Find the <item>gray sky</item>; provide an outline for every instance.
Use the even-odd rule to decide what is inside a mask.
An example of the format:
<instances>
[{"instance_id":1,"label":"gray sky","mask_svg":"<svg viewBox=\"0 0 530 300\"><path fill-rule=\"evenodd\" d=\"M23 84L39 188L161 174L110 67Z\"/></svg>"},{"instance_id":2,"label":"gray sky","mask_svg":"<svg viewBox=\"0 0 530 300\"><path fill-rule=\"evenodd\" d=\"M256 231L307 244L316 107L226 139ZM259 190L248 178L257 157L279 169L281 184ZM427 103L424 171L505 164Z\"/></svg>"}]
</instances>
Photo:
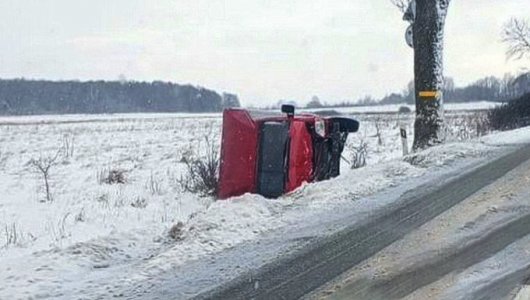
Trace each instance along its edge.
<instances>
[{"instance_id":1,"label":"gray sky","mask_svg":"<svg viewBox=\"0 0 530 300\"><path fill-rule=\"evenodd\" d=\"M23 77L45 79L118 79L120 74L135 80L163 80L200 85L217 90L237 93L245 104L269 104L281 99L295 99L305 103L313 94L329 102L353 99L369 94L379 97L394 91L401 91L413 76L412 51L404 42L404 34L407 24L401 20L401 14L386 0L89 0L0 0L0 78ZM500 32L503 24L511 17L524 17L530 10L529 0L452 0L446 30L445 59L446 75L454 77L458 86L487 75L501 76L506 72L515 72L530 65L528 61L506 61L505 47L500 41Z\"/></svg>"}]
</instances>

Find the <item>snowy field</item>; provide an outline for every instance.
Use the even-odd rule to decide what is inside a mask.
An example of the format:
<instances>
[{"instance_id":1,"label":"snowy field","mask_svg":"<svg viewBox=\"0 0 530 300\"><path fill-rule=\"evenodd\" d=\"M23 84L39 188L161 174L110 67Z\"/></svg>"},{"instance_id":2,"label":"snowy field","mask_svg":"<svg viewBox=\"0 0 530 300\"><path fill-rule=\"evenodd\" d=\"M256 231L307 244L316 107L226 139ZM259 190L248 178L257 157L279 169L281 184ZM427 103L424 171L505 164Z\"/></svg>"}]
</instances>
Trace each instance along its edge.
<instances>
[{"instance_id":1,"label":"snowy field","mask_svg":"<svg viewBox=\"0 0 530 300\"><path fill-rule=\"evenodd\" d=\"M389 105L367 106L347 107L331 108L330 109L339 111L345 113L393 113L398 111L402 107L408 107L411 111L415 111L415 106L407 104L406 105L400 104L391 104ZM498 106L502 104L502 103L486 101L476 101L478 102L458 103L448 103L444 104L445 110L450 111L481 111L491 109ZM315 109L303 109L310 111Z\"/></svg>"},{"instance_id":2,"label":"snowy field","mask_svg":"<svg viewBox=\"0 0 530 300\"><path fill-rule=\"evenodd\" d=\"M398 121L406 123L412 136L412 115L399 117L394 113L352 115L361 121L361 131L350 136L344 154L345 160L351 161L356 148L365 142L368 150L367 167L351 170L346 161L342 162L342 174L338 179L305 186L273 202L256 195L247 195L226 201L218 201L185 192L178 183L185 170L184 160L205 155L206 138L217 146L220 142L221 114L143 114L121 115L0 117L0 265L0 299L63 297L68 300L73 295L90 294L103 280L126 276L130 285L146 276L153 276L168 267L203 258L304 218L330 208L380 191L399 182L396 178L421 176L428 168L447 166L452 160L480 156L504 143L509 144L528 140L530 132L524 129L511 134L502 133L478 138L483 114L463 109L446 114L451 128L447 133L448 145L430 150L436 152L435 156L417 155L415 166L403 161ZM31 161L57 158L49 171L49 186L51 199L47 199L43 177ZM108 184L104 180L110 170L118 170L124 174L124 183ZM183 231L178 240L172 239L168 233L171 227L181 222ZM126 266L138 265L138 274L123 274Z\"/></svg>"}]
</instances>

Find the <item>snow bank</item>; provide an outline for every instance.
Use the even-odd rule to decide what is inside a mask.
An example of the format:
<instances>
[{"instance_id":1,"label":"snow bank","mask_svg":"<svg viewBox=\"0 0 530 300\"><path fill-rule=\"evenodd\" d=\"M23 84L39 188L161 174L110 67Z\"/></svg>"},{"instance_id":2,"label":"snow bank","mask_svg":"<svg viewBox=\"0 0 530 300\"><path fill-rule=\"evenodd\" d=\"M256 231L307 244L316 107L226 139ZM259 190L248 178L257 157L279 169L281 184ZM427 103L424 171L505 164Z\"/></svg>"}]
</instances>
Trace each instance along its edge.
<instances>
[{"instance_id":1,"label":"snow bank","mask_svg":"<svg viewBox=\"0 0 530 300\"><path fill-rule=\"evenodd\" d=\"M513 300L526 300L530 299L530 286L526 285L521 288L521 289Z\"/></svg>"},{"instance_id":2,"label":"snow bank","mask_svg":"<svg viewBox=\"0 0 530 300\"><path fill-rule=\"evenodd\" d=\"M206 259L218 252L258 238L266 233L311 219L316 220L324 213L357 205L371 205L357 200L400 184L403 180L423 176L433 168L450 168L454 160L479 158L506 145L530 138L530 130L526 129L491 136L463 143L451 143L417 154L418 163L412 164L402 160L398 129L394 122L384 122L381 145L374 134L375 127L371 119L366 119L360 133L351 137L344 156L351 155L351 146L363 140L369 144L368 167L352 171L343 163L341 176L336 179L304 186L277 200L271 201L257 195L245 195L225 201L214 201L183 192L177 183L184 170L182 159L191 153L200 153L204 148L204 135L219 143L220 116L186 117L130 117L111 121L55 122L61 118L46 117L44 124L12 125L17 122L28 123L26 118L12 119L0 128L0 226L5 229L0 234L0 298L33 297L68 297L74 294L88 294L102 285L119 287L142 281L194 260ZM54 202L43 202L42 179L28 163L31 159L52 155L59 150L73 153L69 157L61 156L60 163L51 169L51 185ZM126 183L113 185L102 184L99 177L111 168L125 170ZM184 223L181 239L177 242L168 237L168 229L178 222Z\"/></svg>"}]
</instances>

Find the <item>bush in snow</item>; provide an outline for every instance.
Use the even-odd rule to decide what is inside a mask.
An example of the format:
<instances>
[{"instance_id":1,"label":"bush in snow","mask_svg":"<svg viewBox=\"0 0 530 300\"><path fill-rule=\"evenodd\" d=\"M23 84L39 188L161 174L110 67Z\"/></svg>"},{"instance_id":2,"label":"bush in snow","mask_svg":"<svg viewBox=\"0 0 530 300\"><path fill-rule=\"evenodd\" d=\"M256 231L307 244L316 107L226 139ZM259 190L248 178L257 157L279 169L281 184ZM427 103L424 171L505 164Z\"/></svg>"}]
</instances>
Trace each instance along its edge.
<instances>
[{"instance_id":1,"label":"bush in snow","mask_svg":"<svg viewBox=\"0 0 530 300\"><path fill-rule=\"evenodd\" d=\"M368 152L368 146L366 142L362 139L360 139L359 144L356 146L350 146L352 154L351 159L351 163L350 165L351 169L355 169L360 168L366 166L366 160Z\"/></svg>"},{"instance_id":2,"label":"bush in snow","mask_svg":"<svg viewBox=\"0 0 530 300\"><path fill-rule=\"evenodd\" d=\"M377 137L378 145L381 146L383 145L382 135L383 119L381 116L377 116L374 121L374 126L376 130L376 131L375 137Z\"/></svg>"},{"instance_id":3,"label":"bush in snow","mask_svg":"<svg viewBox=\"0 0 530 300\"><path fill-rule=\"evenodd\" d=\"M57 160L59 156L60 152L59 150L54 156L42 157L38 159L31 159L29 163L42 175L44 182L45 191L46 197L46 202L52 202L53 200L51 192L49 178L50 170L53 166L57 164Z\"/></svg>"},{"instance_id":4,"label":"bush in snow","mask_svg":"<svg viewBox=\"0 0 530 300\"><path fill-rule=\"evenodd\" d=\"M180 161L182 163L186 163L192 160L192 158L194 154L193 150L191 147L185 148L187 149L182 150Z\"/></svg>"},{"instance_id":5,"label":"bush in snow","mask_svg":"<svg viewBox=\"0 0 530 300\"><path fill-rule=\"evenodd\" d=\"M74 156L75 142L75 138L71 135L64 135L63 138L62 150L65 157L66 158L70 158Z\"/></svg>"},{"instance_id":6,"label":"bush in snow","mask_svg":"<svg viewBox=\"0 0 530 300\"><path fill-rule=\"evenodd\" d=\"M124 184L126 183L125 170L119 169L112 169L108 170L104 170L100 171L98 178L98 182L101 184L105 183L106 184Z\"/></svg>"},{"instance_id":7,"label":"bush in snow","mask_svg":"<svg viewBox=\"0 0 530 300\"><path fill-rule=\"evenodd\" d=\"M509 130L526 126L530 125L530 92L521 97L510 101L506 103L501 106L494 109L489 112L488 117L489 122L492 128L496 130Z\"/></svg>"},{"instance_id":8,"label":"bush in snow","mask_svg":"<svg viewBox=\"0 0 530 300\"><path fill-rule=\"evenodd\" d=\"M163 195L162 186L161 180L157 177L155 176L153 172L151 172L150 178L146 184L146 188L149 190L152 195Z\"/></svg>"},{"instance_id":9,"label":"bush in snow","mask_svg":"<svg viewBox=\"0 0 530 300\"><path fill-rule=\"evenodd\" d=\"M182 222L178 222L178 223L172 226L169 231L169 235L172 239L177 240L177 241L182 239L184 225Z\"/></svg>"},{"instance_id":10,"label":"bush in snow","mask_svg":"<svg viewBox=\"0 0 530 300\"><path fill-rule=\"evenodd\" d=\"M218 187L219 159L217 147L209 142L208 138L206 138L206 153L203 157L187 159L183 162L186 166L186 174L179 179L178 182L183 190L193 193L197 193L206 196L212 196L216 195Z\"/></svg>"},{"instance_id":11,"label":"bush in snow","mask_svg":"<svg viewBox=\"0 0 530 300\"><path fill-rule=\"evenodd\" d=\"M449 118L447 121L447 126L444 128L447 132L448 137L451 137L459 141L463 141L468 140L472 138L483 136L487 134L491 131L491 128L487 114L481 113L475 113L456 118Z\"/></svg>"},{"instance_id":12,"label":"bush in snow","mask_svg":"<svg viewBox=\"0 0 530 300\"><path fill-rule=\"evenodd\" d=\"M5 225L4 232L5 237L4 248L8 248L11 245L16 245L20 243L20 239L22 238L22 235L18 229L16 223L12 223L11 225Z\"/></svg>"},{"instance_id":13,"label":"bush in snow","mask_svg":"<svg viewBox=\"0 0 530 300\"><path fill-rule=\"evenodd\" d=\"M137 208L143 208L147 207L147 200L145 198L141 197L138 196L131 204L132 207Z\"/></svg>"},{"instance_id":14,"label":"bush in snow","mask_svg":"<svg viewBox=\"0 0 530 300\"><path fill-rule=\"evenodd\" d=\"M15 222L10 224L5 224L3 230L4 240L3 245L0 249L6 249L12 246L15 247L24 247L28 244L36 240L36 238L30 233L24 233ZM1 228L0 230L0 236L2 235Z\"/></svg>"},{"instance_id":15,"label":"bush in snow","mask_svg":"<svg viewBox=\"0 0 530 300\"><path fill-rule=\"evenodd\" d=\"M399 110L398 111L399 114L407 114L412 112L412 111L409 107L405 106L400 106Z\"/></svg>"}]
</instances>

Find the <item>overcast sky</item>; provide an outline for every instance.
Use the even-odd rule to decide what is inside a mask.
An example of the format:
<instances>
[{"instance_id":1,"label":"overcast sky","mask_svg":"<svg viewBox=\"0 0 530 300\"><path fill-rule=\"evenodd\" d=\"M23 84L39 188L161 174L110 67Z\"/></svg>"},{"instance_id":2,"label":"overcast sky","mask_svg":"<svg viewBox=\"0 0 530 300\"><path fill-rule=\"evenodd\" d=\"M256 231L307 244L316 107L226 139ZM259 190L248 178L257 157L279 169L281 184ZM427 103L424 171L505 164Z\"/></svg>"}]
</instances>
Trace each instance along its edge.
<instances>
[{"instance_id":1,"label":"overcast sky","mask_svg":"<svg viewBox=\"0 0 530 300\"><path fill-rule=\"evenodd\" d=\"M0 78L73 79L102 79L117 80L120 75L136 80L164 80L203 86L217 90L237 93L245 104L269 104L281 99L293 99L306 103L314 94L329 102L353 99L369 94L379 97L394 91L401 91L413 76L412 51L405 43L404 34L407 24L401 20L401 13L386 0L82 0L0 0ZM458 86L487 75L501 76L506 72L516 72L530 63L526 61L511 62L505 59L505 47L500 41L500 32L503 24L511 17L525 17L530 10L530 0L452 0L446 27L445 59L446 75L454 77Z\"/></svg>"}]
</instances>

